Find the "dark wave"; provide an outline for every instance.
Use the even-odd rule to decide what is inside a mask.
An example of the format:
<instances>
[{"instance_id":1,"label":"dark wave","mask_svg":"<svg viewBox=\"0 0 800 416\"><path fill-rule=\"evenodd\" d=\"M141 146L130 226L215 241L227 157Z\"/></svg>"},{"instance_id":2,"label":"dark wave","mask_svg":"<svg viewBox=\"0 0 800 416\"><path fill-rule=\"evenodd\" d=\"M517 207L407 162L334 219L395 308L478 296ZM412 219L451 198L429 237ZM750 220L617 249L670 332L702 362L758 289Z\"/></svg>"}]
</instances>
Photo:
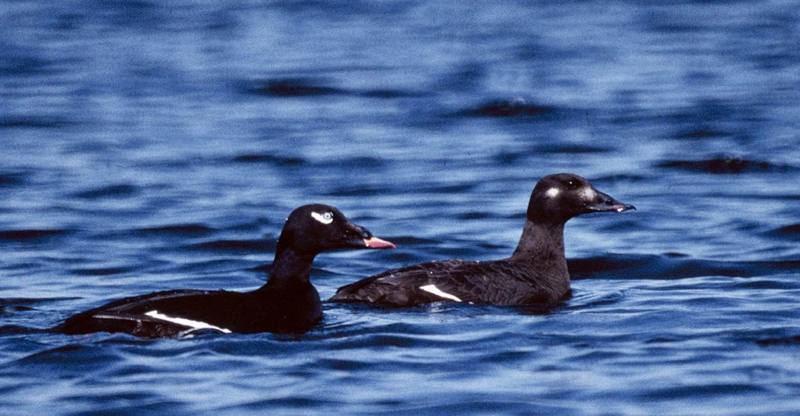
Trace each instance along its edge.
<instances>
[{"instance_id":1,"label":"dark wave","mask_svg":"<svg viewBox=\"0 0 800 416\"><path fill-rule=\"evenodd\" d=\"M11 172L7 172L5 173L0 173L0 187L8 187L13 186L20 185L24 184L25 180L25 175L21 173Z\"/></svg>"},{"instance_id":2,"label":"dark wave","mask_svg":"<svg viewBox=\"0 0 800 416\"><path fill-rule=\"evenodd\" d=\"M247 153L238 155L233 158L233 162L246 163L261 163L279 166L291 167L294 166L300 166L306 164L306 160L302 157L286 156L282 156L273 154L259 153Z\"/></svg>"},{"instance_id":3,"label":"dark wave","mask_svg":"<svg viewBox=\"0 0 800 416\"><path fill-rule=\"evenodd\" d=\"M677 107L670 113L657 115L658 118L664 118L669 121L686 126L710 125L716 123L725 123L738 117L740 120L759 121L762 119L758 109L751 106L746 106L738 105L730 100L718 98L702 98L683 106Z\"/></svg>"},{"instance_id":4,"label":"dark wave","mask_svg":"<svg viewBox=\"0 0 800 416\"><path fill-rule=\"evenodd\" d=\"M556 111L556 107L547 105L531 103L523 99L500 99L486 102L477 106L464 109L455 114L470 117L487 117L492 118L515 117L532 117L550 114Z\"/></svg>"},{"instance_id":5,"label":"dark wave","mask_svg":"<svg viewBox=\"0 0 800 416\"><path fill-rule=\"evenodd\" d=\"M35 310L34 305L45 303L77 299L70 297L52 297L50 298L0 298L0 315L6 314L11 312L28 311Z\"/></svg>"},{"instance_id":6,"label":"dark wave","mask_svg":"<svg viewBox=\"0 0 800 416\"><path fill-rule=\"evenodd\" d=\"M698 160L685 160L679 159L667 160L657 163L656 167L709 173L716 174L736 174L750 172L785 172L798 170L793 166L773 163L765 161L759 160L720 156L715 158Z\"/></svg>"},{"instance_id":7,"label":"dark wave","mask_svg":"<svg viewBox=\"0 0 800 416\"><path fill-rule=\"evenodd\" d=\"M204 235L216 232L215 228L203 224L195 223L186 223L184 224L170 224L159 226L139 228L136 231L143 234L165 234L188 235Z\"/></svg>"},{"instance_id":8,"label":"dark wave","mask_svg":"<svg viewBox=\"0 0 800 416\"><path fill-rule=\"evenodd\" d=\"M276 97L303 97L333 95L346 94L346 91L336 87L325 85L319 80L296 78L288 78L284 79L277 79L262 81L256 81L253 86L246 88L250 93Z\"/></svg>"},{"instance_id":9,"label":"dark wave","mask_svg":"<svg viewBox=\"0 0 800 416\"><path fill-rule=\"evenodd\" d=\"M555 154L594 154L607 153L613 150L612 148L601 146L581 144L545 144L539 145L534 148L534 151L538 153Z\"/></svg>"},{"instance_id":10,"label":"dark wave","mask_svg":"<svg viewBox=\"0 0 800 416\"><path fill-rule=\"evenodd\" d=\"M53 302L78 299L74 297L47 297L45 298L0 298L0 306L17 305L26 305L42 303Z\"/></svg>"},{"instance_id":11,"label":"dark wave","mask_svg":"<svg viewBox=\"0 0 800 416\"><path fill-rule=\"evenodd\" d=\"M529 157L534 154L532 151L528 151L522 150L516 151L502 150L497 153L493 156L493 160L498 163L505 164L513 164L527 157Z\"/></svg>"},{"instance_id":12,"label":"dark wave","mask_svg":"<svg viewBox=\"0 0 800 416\"><path fill-rule=\"evenodd\" d=\"M55 129L73 126L77 124L76 122L66 120L61 118L48 116L10 116L0 118L0 129Z\"/></svg>"},{"instance_id":13,"label":"dark wave","mask_svg":"<svg viewBox=\"0 0 800 416\"><path fill-rule=\"evenodd\" d=\"M708 30L708 22L693 18L690 22L678 13L666 11L651 11L653 12L644 13L639 18L640 22L646 31L647 30L672 35L676 33L689 33L700 32L704 30Z\"/></svg>"},{"instance_id":14,"label":"dark wave","mask_svg":"<svg viewBox=\"0 0 800 416\"><path fill-rule=\"evenodd\" d=\"M424 95L419 92L399 89L383 88L365 89L361 90L340 88L329 85L326 80L310 78L283 78L277 79L245 82L245 90L252 94L283 98L294 97L333 96L337 95L381 99L390 99L420 97Z\"/></svg>"},{"instance_id":15,"label":"dark wave","mask_svg":"<svg viewBox=\"0 0 800 416\"><path fill-rule=\"evenodd\" d=\"M47 329L29 327L18 325L0 325L0 335L12 335L35 334L39 334L51 332ZM0 307L0 311L2 310Z\"/></svg>"},{"instance_id":16,"label":"dark wave","mask_svg":"<svg viewBox=\"0 0 800 416\"><path fill-rule=\"evenodd\" d=\"M14 76L20 76L25 77L35 75L42 75L52 71L53 67L53 61L32 53L31 48L26 48L10 43L3 39L0 43L0 75L13 77Z\"/></svg>"},{"instance_id":17,"label":"dark wave","mask_svg":"<svg viewBox=\"0 0 800 416\"><path fill-rule=\"evenodd\" d=\"M456 218L464 220L478 220L490 218L494 217L495 214L485 211L471 211L467 212L464 212L456 215Z\"/></svg>"},{"instance_id":18,"label":"dark wave","mask_svg":"<svg viewBox=\"0 0 800 416\"><path fill-rule=\"evenodd\" d=\"M606 256L567 260L572 279L597 278L653 279L671 279L706 276L748 277L769 275L791 271L800 271L800 260L737 261L721 261L691 258L687 256L665 255L610 255Z\"/></svg>"},{"instance_id":19,"label":"dark wave","mask_svg":"<svg viewBox=\"0 0 800 416\"><path fill-rule=\"evenodd\" d=\"M41 366L45 367L49 364L54 364L59 362L63 363L67 362L69 368L73 371L89 371L93 369L103 368L107 368L109 361L119 357L117 353L111 350L105 350L95 345L79 343L73 343L50 348L32 353L17 360L16 365L37 367Z\"/></svg>"},{"instance_id":20,"label":"dark wave","mask_svg":"<svg viewBox=\"0 0 800 416\"><path fill-rule=\"evenodd\" d=\"M776 228L769 233L771 235L783 238L796 239L800 236L800 223L792 224Z\"/></svg>"},{"instance_id":21,"label":"dark wave","mask_svg":"<svg viewBox=\"0 0 800 416\"><path fill-rule=\"evenodd\" d=\"M41 240L55 237L59 237L70 233L72 230L64 229L17 229L15 230L0 230L0 240L17 241L28 241Z\"/></svg>"},{"instance_id":22,"label":"dark wave","mask_svg":"<svg viewBox=\"0 0 800 416\"><path fill-rule=\"evenodd\" d=\"M386 195L392 193L392 189L379 185L342 185L333 188L328 191L324 192L324 195L341 197L344 196L352 197L367 196L375 196Z\"/></svg>"},{"instance_id":23,"label":"dark wave","mask_svg":"<svg viewBox=\"0 0 800 416\"><path fill-rule=\"evenodd\" d=\"M719 396L739 396L751 394L756 395L762 394L769 391L763 387L749 382L737 383L714 383L712 382L703 384L671 386L672 387L657 388L638 395L642 399L655 401L662 400L678 400L700 396L708 399Z\"/></svg>"},{"instance_id":24,"label":"dark wave","mask_svg":"<svg viewBox=\"0 0 800 416\"><path fill-rule=\"evenodd\" d=\"M35 308L26 305L22 305L10 303L6 304L0 300L0 315L2 315L13 312L26 311L30 311Z\"/></svg>"},{"instance_id":25,"label":"dark wave","mask_svg":"<svg viewBox=\"0 0 800 416\"><path fill-rule=\"evenodd\" d=\"M137 186L129 184L119 184L115 185L110 185L78 192L72 195L75 197L85 199L93 199L134 196L139 192L139 188Z\"/></svg>"},{"instance_id":26,"label":"dark wave","mask_svg":"<svg viewBox=\"0 0 800 416\"><path fill-rule=\"evenodd\" d=\"M439 194L451 193L454 194L462 194L470 191L477 186L475 183L465 182L466 183L443 184L424 184L420 185L417 189L418 192L434 193Z\"/></svg>"},{"instance_id":27,"label":"dark wave","mask_svg":"<svg viewBox=\"0 0 800 416\"><path fill-rule=\"evenodd\" d=\"M357 156L355 157L349 157L333 158L319 161L314 163L314 167L334 168L363 169L373 169L385 167L388 161L382 158L365 156Z\"/></svg>"},{"instance_id":28,"label":"dark wave","mask_svg":"<svg viewBox=\"0 0 800 416\"><path fill-rule=\"evenodd\" d=\"M200 250L223 251L261 252L265 252L274 250L277 244L273 241L263 240L251 240L243 239L239 240L235 239L221 239L192 244L187 246L187 248Z\"/></svg>"},{"instance_id":29,"label":"dark wave","mask_svg":"<svg viewBox=\"0 0 800 416\"><path fill-rule=\"evenodd\" d=\"M649 176L638 174L630 173L625 174L617 174L601 176L593 178L593 182L604 183L629 182L640 182L648 180Z\"/></svg>"},{"instance_id":30,"label":"dark wave","mask_svg":"<svg viewBox=\"0 0 800 416\"><path fill-rule=\"evenodd\" d=\"M313 409L325 409L337 405L341 405L342 401L338 400L325 399L321 399L317 396L310 394L299 394L288 397L278 398L270 398L254 400L242 404L236 405L234 409L239 409L247 413L254 412L261 412L264 408L279 409L290 409L294 411L290 413L302 413L311 411Z\"/></svg>"},{"instance_id":31,"label":"dark wave","mask_svg":"<svg viewBox=\"0 0 800 416\"><path fill-rule=\"evenodd\" d=\"M83 268L71 269L70 272L75 275L92 276L106 276L110 275L121 274L129 272L134 269L127 267L107 267L103 268Z\"/></svg>"},{"instance_id":32,"label":"dark wave","mask_svg":"<svg viewBox=\"0 0 800 416\"><path fill-rule=\"evenodd\" d=\"M690 129L681 131L677 133L673 136L680 139L693 139L697 140L706 139L716 138L727 137L731 136L731 134L721 130L710 128L699 127L699 128Z\"/></svg>"},{"instance_id":33,"label":"dark wave","mask_svg":"<svg viewBox=\"0 0 800 416\"><path fill-rule=\"evenodd\" d=\"M794 336L766 338L755 340L758 345L767 347L772 346L800 346L800 335L794 335Z\"/></svg>"},{"instance_id":34,"label":"dark wave","mask_svg":"<svg viewBox=\"0 0 800 416\"><path fill-rule=\"evenodd\" d=\"M396 89L367 89L369 90L364 90L357 93L359 95L368 98L390 99L403 98L410 98L421 97L425 95L419 92L402 90Z\"/></svg>"},{"instance_id":35,"label":"dark wave","mask_svg":"<svg viewBox=\"0 0 800 416\"><path fill-rule=\"evenodd\" d=\"M485 79L487 72L486 66L476 61L470 61L446 70L437 78L435 88L447 91L473 91L480 86L481 81Z\"/></svg>"}]
</instances>

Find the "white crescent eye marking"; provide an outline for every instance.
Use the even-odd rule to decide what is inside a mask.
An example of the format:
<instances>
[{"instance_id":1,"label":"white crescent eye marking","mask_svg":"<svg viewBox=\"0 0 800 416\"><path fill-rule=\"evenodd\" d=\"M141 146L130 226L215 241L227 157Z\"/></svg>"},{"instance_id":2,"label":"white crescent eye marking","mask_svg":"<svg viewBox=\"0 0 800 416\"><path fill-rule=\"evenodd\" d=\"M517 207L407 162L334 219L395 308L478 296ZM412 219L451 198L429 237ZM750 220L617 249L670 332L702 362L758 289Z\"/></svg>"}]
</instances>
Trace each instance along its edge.
<instances>
[{"instance_id":1,"label":"white crescent eye marking","mask_svg":"<svg viewBox=\"0 0 800 416\"><path fill-rule=\"evenodd\" d=\"M311 217L315 219L317 221L323 224L327 225L332 223L333 221L333 214L330 212L326 212L322 214L315 212L311 212Z\"/></svg>"},{"instance_id":2,"label":"white crescent eye marking","mask_svg":"<svg viewBox=\"0 0 800 416\"><path fill-rule=\"evenodd\" d=\"M561 191L557 188L553 187L553 188L548 189L545 194L547 197L552 198L556 197L560 192Z\"/></svg>"}]
</instances>

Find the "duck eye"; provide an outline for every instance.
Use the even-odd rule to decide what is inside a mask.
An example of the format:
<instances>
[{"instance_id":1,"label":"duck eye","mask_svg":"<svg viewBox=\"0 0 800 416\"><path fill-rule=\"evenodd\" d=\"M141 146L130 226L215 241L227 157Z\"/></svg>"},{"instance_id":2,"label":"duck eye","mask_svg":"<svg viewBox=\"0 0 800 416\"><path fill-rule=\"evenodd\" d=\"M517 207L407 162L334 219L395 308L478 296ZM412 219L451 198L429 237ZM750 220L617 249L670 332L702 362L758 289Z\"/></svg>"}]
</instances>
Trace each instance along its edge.
<instances>
[{"instance_id":1,"label":"duck eye","mask_svg":"<svg viewBox=\"0 0 800 416\"><path fill-rule=\"evenodd\" d=\"M332 223L333 221L333 214L330 212L326 212L322 214L315 212L311 212L311 217L317 221L323 224L327 225Z\"/></svg>"},{"instance_id":2,"label":"duck eye","mask_svg":"<svg viewBox=\"0 0 800 416\"><path fill-rule=\"evenodd\" d=\"M577 181L571 179L567 181L567 185L568 189L576 189L578 185L577 182Z\"/></svg>"}]
</instances>

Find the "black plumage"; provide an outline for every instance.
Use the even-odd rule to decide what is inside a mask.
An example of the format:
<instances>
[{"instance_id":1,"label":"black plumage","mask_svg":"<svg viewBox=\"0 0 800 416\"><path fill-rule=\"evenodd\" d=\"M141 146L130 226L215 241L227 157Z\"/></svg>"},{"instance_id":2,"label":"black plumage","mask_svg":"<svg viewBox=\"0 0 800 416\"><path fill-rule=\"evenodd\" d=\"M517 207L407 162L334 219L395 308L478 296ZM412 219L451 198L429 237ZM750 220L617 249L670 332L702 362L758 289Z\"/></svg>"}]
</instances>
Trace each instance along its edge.
<instances>
[{"instance_id":1,"label":"black plumage","mask_svg":"<svg viewBox=\"0 0 800 416\"><path fill-rule=\"evenodd\" d=\"M145 337L180 336L204 330L223 332L301 332L310 328L322 318L319 294L309 280L314 256L325 251L349 248L391 248L395 245L371 235L368 230L351 222L336 208L318 203L296 208L287 219L278 242L272 269L267 283L258 289L246 292L187 290L170 290L121 299L70 317L53 330L63 333L76 334L96 332L123 332Z\"/></svg>"},{"instance_id":2,"label":"black plumage","mask_svg":"<svg viewBox=\"0 0 800 416\"><path fill-rule=\"evenodd\" d=\"M580 214L606 211L621 212L635 207L620 202L597 190L585 179L577 175L564 173L544 177L535 186L530 199L524 228L517 248L510 257L492 261L474 261L452 260L429 262L386 271L340 288L330 300L338 302L362 302L381 306L404 307L439 301L451 301L475 304L552 306L570 294L570 280L564 253L563 229L566 221Z\"/></svg>"}]
</instances>

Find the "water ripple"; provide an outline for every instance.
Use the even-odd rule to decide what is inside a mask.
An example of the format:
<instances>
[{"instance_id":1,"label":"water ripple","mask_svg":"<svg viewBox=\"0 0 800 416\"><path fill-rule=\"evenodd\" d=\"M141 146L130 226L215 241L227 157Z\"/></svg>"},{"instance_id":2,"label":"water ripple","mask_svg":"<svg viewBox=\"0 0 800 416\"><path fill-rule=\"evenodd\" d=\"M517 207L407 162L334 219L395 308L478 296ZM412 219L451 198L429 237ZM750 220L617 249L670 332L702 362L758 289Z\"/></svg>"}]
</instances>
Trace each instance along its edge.
<instances>
[{"instance_id":1,"label":"water ripple","mask_svg":"<svg viewBox=\"0 0 800 416\"><path fill-rule=\"evenodd\" d=\"M795 166L773 163L765 161L748 159L737 157L716 157L716 158L701 160L666 160L658 163L656 166L662 168L678 169L716 174L738 174L748 172L786 172L799 170Z\"/></svg>"}]
</instances>

